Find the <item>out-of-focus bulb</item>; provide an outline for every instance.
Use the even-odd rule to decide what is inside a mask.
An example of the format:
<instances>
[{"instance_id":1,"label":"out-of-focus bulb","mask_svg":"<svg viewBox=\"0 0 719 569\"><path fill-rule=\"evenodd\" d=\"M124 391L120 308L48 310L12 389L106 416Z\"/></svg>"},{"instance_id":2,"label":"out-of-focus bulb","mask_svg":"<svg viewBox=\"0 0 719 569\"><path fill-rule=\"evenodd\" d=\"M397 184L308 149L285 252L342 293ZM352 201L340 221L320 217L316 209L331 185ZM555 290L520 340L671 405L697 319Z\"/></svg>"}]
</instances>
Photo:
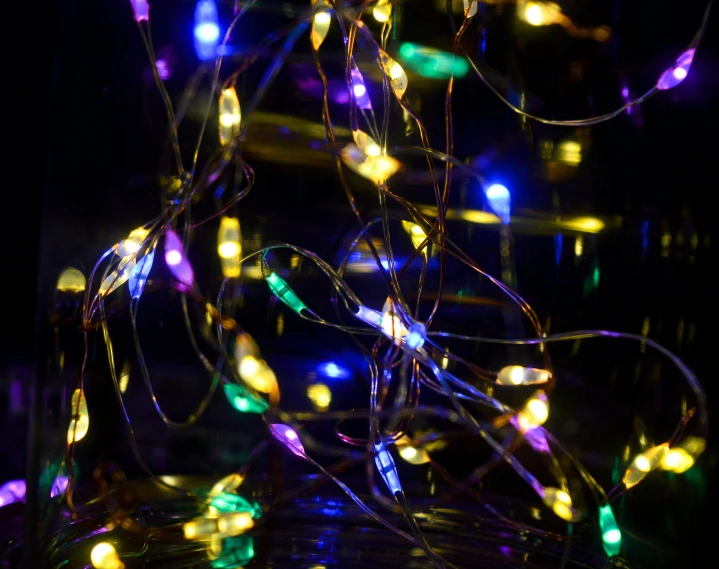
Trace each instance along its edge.
<instances>
[{"instance_id":1,"label":"out-of-focus bulb","mask_svg":"<svg viewBox=\"0 0 719 569\"><path fill-rule=\"evenodd\" d=\"M253 357L255 356L247 355L239 363L238 372L242 379L255 390L264 393L271 393L277 386L277 381L274 372L264 360Z\"/></svg>"},{"instance_id":2,"label":"out-of-focus bulb","mask_svg":"<svg viewBox=\"0 0 719 569\"><path fill-rule=\"evenodd\" d=\"M194 43L197 56L201 60L207 60L214 59L217 55L217 49L219 42L220 32L217 8L216 4L214 0L199 0L196 6L194 16L195 20L194 25Z\"/></svg>"},{"instance_id":3,"label":"out-of-focus bulb","mask_svg":"<svg viewBox=\"0 0 719 569\"><path fill-rule=\"evenodd\" d=\"M660 464L668 450L668 443L664 443L637 455L627 469L622 480L628 490L639 482L650 472Z\"/></svg>"},{"instance_id":4,"label":"out-of-focus bulb","mask_svg":"<svg viewBox=\"0 0 719 569\"><path fill-rule=\"evenodd\" d=\"M124 565L120 560L115 548L111 544L104 542L98 544L92 549L90 557L93 567L97 569L123 569Z\"/></svg>"},{"instance_id":5,"label":"out-of-focus bulb","mask_svg":"<svg viewBox=\"0 0 719 569\"><path fill-rule=\"evenodd\" d=\"M388 0L378 0L373 9L373 15L376 21L381 23L385 23L389 21L391 14L392 10L392 6Z\"/></svg>"},{"instance_id":6,"label":"out-of-focus bulb","mask_svg":"<svg viewBox=\"0 0 719 569\"><path fill-rule=\"evenodd\" d=\"M235 278L240 276L240 261L241 251L240 228L239 218L223 216L220 223L220 227L218 233L218 252L221 262L223 275L227 278Z\"/></svg>"},{"instance_id":7,"label":"out-of-focus bulb","mask_svg":"<svg viewBox=\"0 0 719 569\"><path fill-rule=\"evenodd\" d=\"M372 108L371 101L361 73L355 64L351 71L352 90L357 106L361 109L367 110Z\"/></svg>"},{"instance_id":8,"label":"out-of-focus bulb","mask_svg":"<svg viewBox=\"0 0 719 569\"><path fill-rule=\"evenodd\" d=\"M497 383L501 385L509 385L509 386L538 384L545 383L550 379L551 375L549 371L540 369L523 367L523 366L514 365L502 368L498 374L497 379Z\"/></svg>"},{"instance_id":9,"label":"out-of-focus bulb","mask_svg":"<svg viewBox=\"0 0 719 569\"><path fill-rule=\"evenodd\" d=\"M579 512L573 509L571 497L564 491L560 489L551 487L543 488L543 501L546 506L552 509L557 516L567 521L573 522L579 520Z\"/></svg>"},{"instance_id":10,"label":"out-of-focus bulb","mask_svg":"<svg viewBox=\"0 0 719 569\"><path fill-rule=\"evenodd\" d=\"M352 143L348 143L342 150L340 156L343 162L352 170L361 176L376 183L380 183L384 182L397 172L400 168L400 164L396 159L385 155L369 156L362 152L358 146Z\"/></svg>"},{"instance_id":11,"label":"out-of-focus bulb","mask_svg":"<svg viewBox=\"0 0 719 569\"><path fill-rule=\"evenodd\" d=\"M305 451L298 434L293 429L286 425L277 423L277 424L270 424L270 431L275 438L284 444L296 455L301 457L305 457Z\"/></svg>"},{"instance_id":12,"label":"out-of-focus bulb","mask_svg":"<svg viewBox=\"0 0 719 569\"><path fill-rule=\"evenodd\" d=\"M149 9L148 0L131 0L132 5L135 19L138 22L145 20L145 21L149 20Z\"/></svg>"},{"instance_id":13,"label":"out-of-focus bulb","mask_svg":"<svg viewBox=\"0 0 719 569\"><path fill-rule=\"evenodd\" d=\"M695 464L695 460L704 450L706 443L703 438L689 436L677 446L669 449L663 456L659 465L662 469L671 471L678 474L687 471Z\"/></svg>"},{"instance_id":14,"label":"out-of-focus bulb","mask_svg":"<svg viewBox=\"0 0 719 569\"><path fill-rule=\"evenodd\" d=\"M310 384L307 389L307 395L313 406L317 411L322 412L326 411L329 407L332 397L330 388L324 384Z\"/></svg>"},{"instance_id":15,"label":"out-of-focus bulb","mask_svg":"<svg viewBox=\"0 0 719 569\"><path fill-rule=\"evenodd\" d=\"M71 420L68 428L67 439L68 444L81 440L87 433L89 429L89 416L87 404L83 388L78 388L73 393L71 400Z\"/></svg>"},{"instance_id":16,"label":"out-of-focus bulb","mask_svg":"<svg viewBox=\"0 0 719 569\"><path fill-rule=\"evenodd\" d=\"M251 514L246 512L240 512L220 516L217 520L217 528L220 533L232 537L238 535L251 528L254 524Z\"/></svg>"},{"instance_id":17,"label":"out-of-focus bulb","mask_svg":"<svg viewBox=\"0 0 719 569\"><path fill-rule=\"evenodd\" d=\"M410 325L408 333L405 339L405 342L408 347L414 349L419 349L424 345L426 338L426 329L425 325L419 322L415 322Z\"/></svg>"},{"instance_id":18,"label":"out-of-focus bulb","mask_svg":"<svg viewBox=\"0 0 719 569\"><path fill-rule=\"evenodd\" d=\"M472 17L476 15L478 6L479 0L463 0L463 6L466 19L467 18Z\"/></svg>"},{"instance_id":19,"label":"out-of-focus bulb","mask_svg":"<svg viewBox=\"0 0 719 569\"><path fill-rule=\"evenodd\" d=\"M56 290L63 292L72 292L76 293L83 292L86 287L86 279L82 272L75 268L69 267L62 271L58 279L56 286Z\"/></svg>"},{"instance_id":20,"label":"out-of-focus bulb","mask_svg":"<svg viewBox=\"0 0 719 569\"><path fill-rule=\"evenodd\" d=\"M542 425L547 419L549 414L549 410L547 397L543 390L538 390L525 404L523 408L517 415L517 422L522 433L526 432Z\"/></svg>"},{"instance_id":21,"label":"out-of-focus bulb","mask_svg":"<svg viewBox=\"0 0 719 569\"><path fill-rule=\"evenodd\" d=\"M427 236L423 229L418 225L408 221L402 221L402 225L405 230L408 234L411 240L414 247L417 248L424 242ZM427 255L429 249L429 245L422 250L423 254Z\"/></svg>"},{"instance_id":22,"label":"out-of-focus bulb","mask_svg":"<svg viewBox=\"0 0 719 569\"><path fill-rule=\"evenodd\" d=\"M356 145L367 157L375 157L381 155L381 148L373 138L363 131L359 130L353 130L353 137Z\"/></svg>"},{"instance_id":23,"label":"out-of-focus bulb","mask_svg":"<svg viewBox=\"0 0 719 569\"><path fill-rule=\"evenodd\" d=\"M218 103L219 109L219 132L220 142L223 146L235 140L239 137L241 121L241 111L239 99L234 87L229 87L221 92Z\"/></svg>"},{"instance_id":24,"label":"out-of-focus bulb","mask_svg":"<svg viewBox=\"0 0 719 569\"><path fill-rule=\"evenodd\" d=\"M431 460L430 456L425 449L412 446L410 441L405 435L395 443L397 447L399 455L407 462L414 465L419 465L427 463Z\"/></svg>"},{"instance_id":25,"label":"out-of-focus bulb","mask_svg":"<svg viewBox=\"0 0 719 569\"><path fill-rule=\"evenodd\" d=\"M500 219L506 224L510 222L511 199L510 192L503 184L495 183L486 188L485 193L489 206Z\"/></svg>"},{"instance_id":26,"label":"out-of-focus bulb","mask_svg":"<svg viewBox=\"0 0 719 569\"><path fill-rule=\"evenodd\" d=\"M523 15L523 19L532 26L541 26L550 25L557 22L561 14L561 10L560 6L554 3L544 2L527 2L524 8Z\"/></svg>"},{"instance_id":27,"label":"out-of-focus bulb","mask_svg":"<svg viewBox=\"0 0 719 569\"><path fill-rule=\"evenodd\" d=\"M217 533L218 533L218 522L217 518L197 518L183 524L183 532L186 540L206 539Z\"/></svg>"}]
</instances>

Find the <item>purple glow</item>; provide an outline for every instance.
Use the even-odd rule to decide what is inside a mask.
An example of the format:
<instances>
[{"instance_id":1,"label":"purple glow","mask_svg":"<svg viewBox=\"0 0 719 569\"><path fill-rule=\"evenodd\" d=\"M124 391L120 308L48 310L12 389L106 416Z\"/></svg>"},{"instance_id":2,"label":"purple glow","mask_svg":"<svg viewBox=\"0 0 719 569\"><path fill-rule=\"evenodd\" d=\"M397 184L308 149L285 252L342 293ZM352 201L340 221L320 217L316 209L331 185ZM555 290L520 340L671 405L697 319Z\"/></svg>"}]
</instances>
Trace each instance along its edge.
<instances>
[{"instance_id":1,"label":"purple glow","mask_svg":"<svg viewBox=\"0 0 719 569\"><path fill-rule=\"evenodd\" d=\"M524 433L524 438L536 452L548 453L550 452L550 448L543 431L542 427L534 427ZM519 431L521 431L516 414L510 421L513 426Z\"/></svg>"},{"instance_id":2,"label":"purple glow","mask_svg":"<svg viewBox=\"0 0 719 569\"><path fill-rule=\"evenodd\" d=\"M26 492L26 482L23 480L14 480L7 482L0 487L0 507L17 502L21 502L25 500Z\"/></svg>"},{"instance_id":3,"label":"purple glow","mask_svg":"<svg viewBox=\"0 0 719 569\"><path fill-rule=\"evenodd\" d=\"M161 79L166 80L171 76L171 72L169 68L168 63L163 59L159 59L156 63L157 70L159 75Z\"/></svg>"},{"instance_id":4,"label":"purple glow","mask_svg":"<svg viewBox=\"0 0 719 569\"><path fill-rule=\"evenodd\" d=\"M301 441L297 433L287 425L283 424L270 424L270 431L275 438L284 444L296 455L300 457L305 457L305 451Z\"/></svg>"},{"instance_id":5,"label":"purple glow","mask_svg":"<svg viewBox=\"0 0 719 569\"><path fill-rule=\"evenodd\" d=\"M165 259L169 269L173 276L180 282L188 286L192 286L194 282L194 273L189 262L184 256L182 242L174 231L168 228L165 235Z\"/></svg>"},{"instance_id":6,"label":"purple glow","mask_svg":"<svg viewBox=\"0 0 719 569\"><path fill-rule=\"evenodd\" d=\"M355 66L351 71L352 89L357 105L359 108L367 110L372 108L371 102L362 76L358 68Z\"/></svg>"},{"instance_id":7,"label":"purple glow","mask_svg":"<svg viewBox=\"0 0 719 569\"><path fill-rule=\"evenodd\" d=\"M666 90L674 87L681 83L687 77L692 64L695 53L695 49L689 49L680 55L672 68L666 70L660 77L657 83L656 88L660 90Z\"/></svg>"},{"instance_id":8,"label":"purple glow","mask_svg":"<svg viewBox=\"0 0 719 569\"><path fill-rule=\"evenodd\" d=\"M148 0L130 0L133 6L134 15L136 21L149 20L149 9Z\"/></svg>"},{"instance_id":9,"label":"purple glow","mask_svg":"<svg viewBox=\"0 0 719 569\"><path fill-rule=\"evenodd\" d=\"M627 86L623 87L621 93L623 98L628 99L629 97L629 90Z\"/></svg>"},{"instance_id":10,"label":"purple glow","mask_svg":"<svg viewBox=\"0 0 719 569\"><path fill-rule=\"evenodd\" d=\"M68 487L69 481L68 476L59 476L55 478L52 486L50 496L51 498L64 493Z\"/></svg>"}]
</instances>

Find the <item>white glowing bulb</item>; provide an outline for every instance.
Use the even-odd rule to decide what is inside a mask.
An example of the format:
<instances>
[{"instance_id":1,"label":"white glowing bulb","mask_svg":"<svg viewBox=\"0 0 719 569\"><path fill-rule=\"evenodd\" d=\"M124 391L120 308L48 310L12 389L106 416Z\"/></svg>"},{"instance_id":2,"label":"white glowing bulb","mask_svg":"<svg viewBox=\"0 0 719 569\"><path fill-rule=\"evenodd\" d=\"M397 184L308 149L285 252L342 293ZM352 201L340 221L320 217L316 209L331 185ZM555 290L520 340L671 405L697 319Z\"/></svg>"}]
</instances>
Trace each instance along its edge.
<instances>
[{"instance_id":1,"label":"white glowing bulb","mask_svg":"<svg viewBox=\"0 0 719 569\"><path fill-rule=\"evenodd\" d=\"M167 265L173 266L179 264L182 260L182 255L179 251L175 250L171 250L166 253L165 257Z\"/></svg>"}]
</instances>

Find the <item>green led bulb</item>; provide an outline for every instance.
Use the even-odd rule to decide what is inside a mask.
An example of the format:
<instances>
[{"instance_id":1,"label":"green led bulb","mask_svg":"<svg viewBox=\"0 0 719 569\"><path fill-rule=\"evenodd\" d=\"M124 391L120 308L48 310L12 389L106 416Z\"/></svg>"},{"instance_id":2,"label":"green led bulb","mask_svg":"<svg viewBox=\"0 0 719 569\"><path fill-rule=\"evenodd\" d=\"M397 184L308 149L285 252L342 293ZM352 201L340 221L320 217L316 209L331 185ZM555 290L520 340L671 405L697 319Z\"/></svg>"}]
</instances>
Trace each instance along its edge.
<instances>
[{"instance_id":1,"label":"green led bulb","mask_svg":"<svg viewBox=\"0 0 719 569\"><path fill-rule=\"evenodd\" d=\"M234 569L246 565L254 556L254 546L252 537L244 535L237 536L224 539L222 545L222 551L219 557L211 562L213 569Z\"/></svg>"},{"instance_id":2,"label":"green led bulb","mask_svg":"<svg viewBox=\"0 0 719 569\"><path fill-rule=\"evenodd\" d=\"M209 506L215 508L220 514L239 513L248 513L255 519L259 518L262 513L260 505L256 503L252 503L237 494L229 493L222 493L210 501Z\"/></svg>"},{"instance_id":3,"label":"green led bulb","mask_svg":"<svg viewBox=\"0 0 719 569\"><path fill-rule=\"evenodd\" d=\"M622 536L615 519L611 506L608 504L599 508L599 522L602 533L602 539L604 548L608 556L612 557L620 554Z\"/></svg>"},{"instance_id":4,"label":"green led bulb","mask_svg":"<svg viewBox=\"0 0 719 569\"><path fill-rule=\"evenodd\" d=\"M272 272L265 278L268 285L274 294L289 307L298 314L307 309L306 305L301 300L285 281L274 272Z\"/></svg>"},{"instance_id":5,"label":"green led bulb","mask_svg":"<svg viewBox=\"0 0 719 569\"><path fill-rule=\"evenodd\" d=\"M432 79L447 79L452 76L458 79L463 77L469 72L469 65L463 57L429 47L406 42L400 45L399 50L399 54L408 67L420 75Z\"/></svg>"},{"instance_id":6,"label":"green led bulb","mask_svg":"<svg viewBox=\"0 0 719 569\"><path fill-rule=\"evenodd\" d=\"M243 387L237 384L229 383L224 385L225 395L232 406L239 411L243 413L263 413L268 409L269 405L264 399L255 396L250 393Z\"/></svg>"}]
</instances>

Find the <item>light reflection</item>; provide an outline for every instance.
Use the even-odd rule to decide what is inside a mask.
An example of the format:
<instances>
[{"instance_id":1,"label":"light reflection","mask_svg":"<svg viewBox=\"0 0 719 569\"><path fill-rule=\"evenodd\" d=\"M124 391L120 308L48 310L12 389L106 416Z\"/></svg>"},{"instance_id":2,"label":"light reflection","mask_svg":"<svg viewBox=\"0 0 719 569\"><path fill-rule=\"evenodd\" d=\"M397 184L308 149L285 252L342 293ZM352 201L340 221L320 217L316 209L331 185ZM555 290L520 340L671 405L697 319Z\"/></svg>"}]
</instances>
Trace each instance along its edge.
<instances>
[{"instance_id":1,"label":"light reflection","mask_svg":"<svg viewBox=\"0 0 719 569\"><path fill-rule=\"evenodd\" d=\"M327 362L322 364L318 367L317 371L319 375L335 379L345 379L350 377L350 371L334 362Z\"/></svg>"}]
</instances>

